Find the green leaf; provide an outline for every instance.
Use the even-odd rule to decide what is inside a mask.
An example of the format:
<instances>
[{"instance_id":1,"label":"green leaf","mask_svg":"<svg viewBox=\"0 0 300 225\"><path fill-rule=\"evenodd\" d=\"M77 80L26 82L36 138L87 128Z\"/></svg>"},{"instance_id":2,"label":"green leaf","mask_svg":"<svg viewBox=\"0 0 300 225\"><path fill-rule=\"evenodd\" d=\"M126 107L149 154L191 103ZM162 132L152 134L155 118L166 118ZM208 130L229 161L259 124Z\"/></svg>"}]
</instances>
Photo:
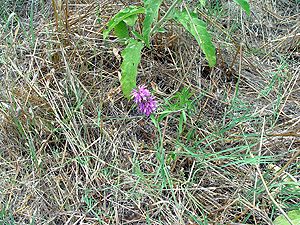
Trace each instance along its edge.
<instances>
[{"instance_id":1,"label":"green leaf","mask_svg":"<svg viewBox=\"0 0 300 225\"><path fill-rule=\"evenodd\" d=\"M133 15L127 17L122 20L129 26L134 26L136 21L138 17L137 18L137 14L133 14Z\"/></svg>"},{"instance_id":2,"label":"green leaf","mask_svg":"<svg viewBox=\"0 0 300 225\"><path fill-rule=\"evenodd\" d=\"M180 115L179 124L179 133L180 135L182 131L182 127L184 118L183 114Z\"/></svg>"},{"instance_id":3,"label":"green leaf","mask_svg":"<svg viewBox=\"0 0 300 225\"><path fill-rule=\"evenodd\" d=\"M138 33L135 31L131 31L137 39L138 39L144 42L144 38Z\"/></svg>"},{"instance_id":4,"label":"green leaf","mask_svg":"<svg viewBox=\"0 0 300 225\"><path fill-rule=\"evenodd\" d=\"M167 98L163 97L163 98L168 105L168 106L172 106L171 105Z\"/></svg>"},{"instance_id":5,"label":"green leaf","mask_svg":"<svg viewBox=\"0 0 300 225\"><path fill-rule=\"evenodd\" d=\"M171 156L174 162L176 160L176 156L175 153L172 153Z\"/></svg>"},{"instance_id":6,"label":"green leaf","mask_svg":"<svg viewBox=\"0 0 300 225\"><path fill-rule=\"evenodd\" d=\"M151 30L151 26L153 22L154 18L156 18L157 20L158 12L159 8L163 0L147 0L149 1L145 1L146 10L146 14L145 18L143 22L143 28L142 33L147 47L150 48L149 43L149 38Z\"/></svg>"},{"instance_id":7,"label":"green leaf","mask_svg":"<svg viewBox=\"0 0 300 225\"><path fill-rule=\"evenodd\" d=\"M166 30L162 28L158 28L157 27L156 32L159 32L164 33L165 31Z\"/></svg>"},{"instance_id":8,"label":"green leaf","mask_svg":"<svg viewBox=\"0 0 300 225\"><path fill-rule=\"evenodd\" d=\"M294 224L298 224L300 221L300 210L295 210L291 211L287 214L288 216ZM285 215L281 215L279 216L274 220L274 224L277 225L290 225L290 224L284 216Z\"/></svg>"},{"instance_id":9,"label":"green leaf","mask_svg":"<svg viewBox=\"0 0 300 225\"><path fill-rule=\"evenodd\" d=\"M142 48L143 48L143 44L132 38L128 40L128 44L126 48L122 51L121 56L123 57L123 61L121 67L122 72L122 76L120 81L122 85L122 89L124 94L125 94L126 98L130 99L129 95L131 94L132 89L136 87L136 82L137 68L138 64L140 61L141 57L140 53Z\"/></svg>"},{"instance_id":10,"label":"green leaf","mask_svg":"<svg viewBox=\"0 0 300 225\"><path fill-rule=\"evenodd\" d=\"M202 6L205 6L206 0L199 0Z\"/></svg>"},{"instance_id":11,"label":"green leaf","mask_svg":"<svg viewBox=\"0 0 300 225\"><path fill-rule=\"evenodd\" d=\"M125 22L122 21L116 25L114 29L115 31L116 37L117 35L120 40L124 39L122 40L127 39L125 40L129 39L129 32L126 26Z\"/></svg>"},{"instance_id":12,"label":"green leaf","mask_svg":"<svg viewBox=\"0 0 300 225\"><path fill-rule=\"evenodd\" d=\"M198 43L201 47L206 56L206 58L209 62L209 66L212 67L215 65L216 61L215 48L211 41L211 37L209 33L207 32L206 28L206 24L198 19L198 15L195 13L190 12L189 15L186 10L180 11L176 9L175 10L175 17L174 19L181 23L196 39ZM190 15L192 19L192 21L191 22Z\"/></svg>"},{"instance_id":13,"label":"green leaf","mask_svg":"<svg viewBox=\"0 0 300 225\"><path fill-rule=\"evenodd\" d=\"M156 128L159 128L159 124L157 120L156 119L154 114L150 114L150 117Z\"/></svg>"},{"instance_id":14,"label":"green leaf","mask_svg":"<svg viewBox=\"0 0 300 225\"><path fill-rule=\"evenodd\" d=\"M123 21L130 26L133 26L135 22L137 17L136 14L139 13L145 13L145 8L139 6L138 8L135 6L130 6L129 8L125 8L120 11L107 25L108 27L108 29L104 30L103 33L103 39L105 40L111 30L117 26L121 21Z\"/></svg>"},{"instance_id":15,"label":"green leaf","mask_svg":"<svg viewBox=\"0 0 300 225\"><path fill-rule=\"evenodd\" d=\"M249 18L250 12L250 7L247 1L245 0L233 0L233 1L241 6L243 10L247 13L247 14Z\"/></svg>"},{"instance_id":16,"label":"green leaf","mask_svg":"<svg viewBox=\"0 0 300 225\"><path fill-rule=\"evenodd\" d=\"M169 115L171 113L164 113L160 115L158 119L158 122L161 120L165 117Z\"/></svg>"},{"instance_id":17,"label":"green leaf","mask_svg":"<svg viewBox=\"0 0 300 225\"><path fill-rule=\"evenodd\" d=\"M186 116L185 111L182 111L183 119L185 123L187 121L187 117Z\"/></svg>"},{"instance_id":18,"label":"green leaf","mask_svg":"<svg viewBox=\"0 0 300 225\"><path fill-rule=\"evenodd\" d=\"M147 8L149 4L150 0L144 0L144 6Z\"/></svg>"}]
</instances>

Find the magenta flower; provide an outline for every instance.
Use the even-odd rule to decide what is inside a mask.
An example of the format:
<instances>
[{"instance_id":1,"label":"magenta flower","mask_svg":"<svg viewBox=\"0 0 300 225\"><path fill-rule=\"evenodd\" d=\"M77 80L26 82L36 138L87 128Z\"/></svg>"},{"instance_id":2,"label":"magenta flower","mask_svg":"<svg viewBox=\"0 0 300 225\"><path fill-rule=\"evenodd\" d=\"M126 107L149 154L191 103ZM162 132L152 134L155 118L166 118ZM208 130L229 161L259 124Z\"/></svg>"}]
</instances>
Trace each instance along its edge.
<instances>
[{"instance_id":1,"label":"magenta flower","mask_svg":"<svg viewBox=\"0 0 300 225\"><path fill-rule=\"evenodd\" d=\"M144 114L148 116L151 114L149 113L153 113L156 111L157 105L157 101L155 100L155 96L151 95L151 93L147 90L145 85L139 85L137 88L133 89L131 95L130 93L131 98L135 98L133 99L136 104L138 104L137 108L139 108L142 114Z\"/></svg>"}]
</instances>

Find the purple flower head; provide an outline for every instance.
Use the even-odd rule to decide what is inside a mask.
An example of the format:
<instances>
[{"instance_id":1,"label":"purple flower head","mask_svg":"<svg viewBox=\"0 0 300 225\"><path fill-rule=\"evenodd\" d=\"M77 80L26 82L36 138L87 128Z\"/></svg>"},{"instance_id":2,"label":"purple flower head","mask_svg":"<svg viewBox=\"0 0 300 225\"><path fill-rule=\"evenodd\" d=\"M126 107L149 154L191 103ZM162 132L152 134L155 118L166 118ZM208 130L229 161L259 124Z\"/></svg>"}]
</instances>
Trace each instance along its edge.
<instances>
[{"instance_id":1,"label":"purple flower head","mask_svg":"<svg viewBox=\"0 0 300 225\"><path fill-rule=\"evenodd\" d=\"M141 103L142 101L146 101L149 96L151 96L150 92L148 91L150 90L144 89L147 87L144 85L139 85L138 88L132 90L132 94L131 94L128 96L134 97L134 102L137 104Z\"/></svg>"},{"instance_id":2,"label":"purple flower head","mask_svg":"<svg viewBox=\"0 0 300 225\"><path fill-rule=\"evenodd\" d=\"M152 96L148 89L147 90L145 85L140 85L135 89L133 89L131 95L130 93L131 98L135 98L133 99L136 104L138 104L137 108L139 108L142 114L144 114L148 116L151 114L149 113L153 113L156 111L157 105L157 101L155 100L155 96Z\"/></svg>"}]
</instances>

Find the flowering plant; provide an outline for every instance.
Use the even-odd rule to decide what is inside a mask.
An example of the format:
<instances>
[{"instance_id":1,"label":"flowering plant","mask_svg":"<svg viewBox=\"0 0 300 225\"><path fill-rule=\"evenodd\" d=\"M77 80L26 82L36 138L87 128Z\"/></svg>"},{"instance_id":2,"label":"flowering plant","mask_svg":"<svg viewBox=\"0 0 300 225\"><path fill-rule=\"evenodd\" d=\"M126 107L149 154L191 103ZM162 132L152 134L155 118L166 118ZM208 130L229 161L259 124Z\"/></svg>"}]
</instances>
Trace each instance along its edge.
<instances>
[{"instance_id":1,"label":"flowering plant","mask_svg":"<svg viewBox=\"0 0 300 225\"><path fill-rule=\"evenodd\" d=\"M133 89L131 94L129 95L131 98L135 98L132 100L138 105L137 108L140 109L141 113L147 116L151 115L149 114L155 112L158 106L157 105L157 101L155 100L155 96L152 95L146 87L145 85L139 85L137 88Z\"/></svg>"}]
</instances>

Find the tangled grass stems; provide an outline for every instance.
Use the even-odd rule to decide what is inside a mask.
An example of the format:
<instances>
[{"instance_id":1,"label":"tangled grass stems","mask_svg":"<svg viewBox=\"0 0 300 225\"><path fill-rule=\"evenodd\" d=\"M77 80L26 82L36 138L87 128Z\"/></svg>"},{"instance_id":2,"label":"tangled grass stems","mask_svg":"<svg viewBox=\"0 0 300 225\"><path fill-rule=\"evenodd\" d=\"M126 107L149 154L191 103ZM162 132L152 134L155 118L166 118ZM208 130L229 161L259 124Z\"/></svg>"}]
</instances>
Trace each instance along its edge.
<instances>
[{"instance_id":1,"label":"tangled grass stems","mask_svg":"<svg viewBox=\"0 0 300 225\"><path fill-rule=\"evenodd\" d=\"M125 98L121 91L119 79L120 62L117 56L125 47L116 43L113 33L104 42L100 34L111 17L125 7L122 2L64 1L59 6L57 1L31 1L20 1L12 5L5 0L6 8L1 7L0 48L0 130L0 177L0 222L6 224L74 224L78 223L127 224L271 224L280 213L279 207L286 213L299 208L299 157L295 156L299 149L299 73L297 36L288 36L295 28L295 17L300 6L291 1L278 1L272 12L264 2L251 3L251 16L247 19L239 9L227 1L202 7L191 2L186 6L202 9L199 18L206 20L217 48L217 63L213 70L209 68L194 39L180 29L176 23L170 21L165 32L151 37L151 50L144 49L138 69L138 83L145 84L153 93L159 106L151 117L142 117L132 101ZM278 206L274 205L265 190L263 180ZM168 8L168 1L160 9L165 13ZM264 24L281 24L272 29ZM257 175L258 168L263 178ZM264 60L258 60L270 53ZM180 98L186 92L186 99ZM246 44L239 48L241 42Z\"/></svg>"}]
</instances>

